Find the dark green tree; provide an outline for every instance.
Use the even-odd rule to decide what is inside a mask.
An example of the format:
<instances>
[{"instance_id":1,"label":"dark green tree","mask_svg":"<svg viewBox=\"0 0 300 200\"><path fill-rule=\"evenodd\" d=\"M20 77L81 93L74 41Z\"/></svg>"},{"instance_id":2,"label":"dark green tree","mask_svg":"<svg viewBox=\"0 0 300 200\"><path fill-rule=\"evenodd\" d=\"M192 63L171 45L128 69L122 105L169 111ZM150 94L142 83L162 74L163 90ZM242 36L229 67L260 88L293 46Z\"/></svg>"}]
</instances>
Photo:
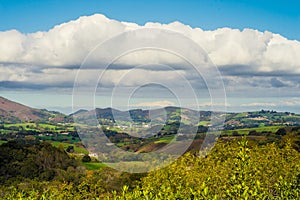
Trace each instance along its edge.
<instances>
[{"instance_id":1,"label":"dark green tree","mask_svg":"<svg viewBox=\"0 0 300 200\"><path fill-rule=\"evenodd\" d=\"M85 155L82 159L82 162L90 162L91 161L91 157L89 155Z\"/></svg>"}]
</instances>

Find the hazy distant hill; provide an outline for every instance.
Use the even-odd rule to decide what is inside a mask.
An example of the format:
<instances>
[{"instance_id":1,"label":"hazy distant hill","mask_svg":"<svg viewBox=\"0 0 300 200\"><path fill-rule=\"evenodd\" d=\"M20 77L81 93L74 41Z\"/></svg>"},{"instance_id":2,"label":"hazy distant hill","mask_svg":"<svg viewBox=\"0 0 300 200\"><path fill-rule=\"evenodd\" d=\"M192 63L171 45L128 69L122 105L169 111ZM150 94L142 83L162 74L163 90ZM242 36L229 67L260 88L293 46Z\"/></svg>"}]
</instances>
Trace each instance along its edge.
<instances>
[{"instance_id":1,"label":"hazy distant hill","mask_svg":"<svg viewBox=\"0 0 300 200\"><path fill-rule=\"evenodd\" d=\"M57 112L49 111L45 109L41 109L31 108L31 107L20 104L2 97L0 97L0 123L10 123L27 122L31 121L38 122L47 122L51 121L58 122L63 122L66 116L64 114Z\"/></svg>"},{"instance_id":2,"label":"hazy distant hill","mask_svg":"<svg viewBox=\"0 0 300 200\"><path fill-rule=\"evenodd\" d=\"M72 116L78 119L84 119L88 120L96 115L100 123L106 125L110 125L113 123L118 123L118 125L130 125L127 123L143 123L164 124L180 122L187 125L197 125L210 126L211 122L211 117L213 114L214 118L225 119L224 126L225 129L230 129L265 126L279 125L298 126L300 125L300 115L288 112L280 112L265 110L251 112L233 113L216 112L206 111L196 111L191 109L176 107L167 107L163 108L150 110L134 109L127 111L122 111L111 108L97 108L91 111L79 111L72 115Z\"/></svg>"},{"instance_id":3,"label":"hazy distant hill","mask_svg":"<svg viewBox=\"0 0 300 200\"><path fill-rule=\"evenodd\" d=\"M100 123L100 124L111 125L111 123L117 123L122 126L129 126L133 123L151 123L152 125L159 124L172 124L180 122L183 124L197 126L197 125L210 126L210 123L212 114L217 118L222 118L221 116L227 115L226 117L224 129L232 129L248 127L256 127L266 125L266 126L279 125L285 125L300 126L300 115L294 113L284 112L280 112L264 110L252 112L230 113L217 112L213 113L210 111L197 111L190 109L170 106L168 107L150 110L134 109L127 111L122 111L112 108L97 108L91 111L85 110L80 110L68 116L58 112L50 111L43 109L38 109L29 107L2 97L0 97L0 123L34 122L68 122L73 121L73 118L78 119L85 119L87 121L96 115Z\"/></svg>"},{"instance_id":4,"label":"hazy distant hill","mask_svg":"<svg viewBox=\"0 0 300 200\"><path fill-rule=\"evenodd\" d=\"M127 111L123 111L111 108L97 108L94 110L89 111L83 110L70 115L70 116L74 117L75 121L79 123L87 123L88 125L89 120L97 116L97 118L102 125L116 125L124 127L128 127L132 125L143 124L151 124L151 128L153 125L172 124L180 122L183 124L195 126L199 125L199 122L202 121L204 125L209 125L209 122L212 115L212 111L196 111L191 109L169 106L169 107L154 109L147 110L139 109L132 109ZM225 113L220 112L218 113L214 113L216 117L224 116Z\"/></svg>"}]
</instances>

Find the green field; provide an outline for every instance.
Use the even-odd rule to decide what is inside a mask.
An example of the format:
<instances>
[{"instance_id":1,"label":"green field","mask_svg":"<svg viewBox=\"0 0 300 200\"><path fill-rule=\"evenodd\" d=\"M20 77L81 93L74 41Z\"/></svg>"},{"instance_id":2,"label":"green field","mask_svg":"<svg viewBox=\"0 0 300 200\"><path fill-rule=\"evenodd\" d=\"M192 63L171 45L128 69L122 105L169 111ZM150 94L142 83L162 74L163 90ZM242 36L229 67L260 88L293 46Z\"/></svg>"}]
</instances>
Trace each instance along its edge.
<instances>
[{"instance_id":1,"label":"green field","mask_svg":"<svg viewBox=\"0 0 300 200\"><path fill-rule=\"evenodd\" d=\"M196 125L201 126L207 126L212 123L209 121L201 121Z\"/></svg>"},{"instance_id":2,"label":"green field","mask_svg":"<svg viewBox=\"0 0 300 200\"><path fill-rule=\"evenodd\" d=\"M82 163L87 169L92 170L96 170L105 167L109 166L112 167L116 167L117 165L123 167L125 168L123 169L127 169L129 170L134 167L144 167L146 166L144 162L142 161L123 161L125 162L112 163L108 163L106 164L98 162L82 162Z\"/></svg>"},{"instance_id":3,"label":"green field","mask_svg":"<svg viewBox=\"0 0 300 200\"><path fill-rule=\"evenodd\" d=\"M240 113L234 116L234 119L237 119L242 118L247 116L247 113L245 112L241 113Z\"/></svg>"},{"instance_id":4,"label":"green field","mask_svg":"<svg viewBox=\"0 0 300 200\"><path fill-rule=\"evenodd\" d=\"M18 127L21 128L25 130L48 130L53 132L70 131L74 131L75 129L73 125L57 125L53 124L37 123L17 123L13 124L6 124L5 123L4 128Z\"/></svg>"},{"instance_id":5,"label":"green field","mask_svg":"<svg viewBox=\"0 0 300 200\"><path fill-rule=\"evenodd\" d=\"M160 139L154 142L154 143L158 144L159 143L170 143L174 138L174 136L170 135L172 136L165 136L161 138L158 138Z\"/></svg>"},{"instance_id":6,"label":"green field","mask_svg":"<svg viewBox=\"0 0 300 200\"><path fill-rule=\"evenodd\" d=\"M7 143L7 141L0 140L0 145L1 145L5 143Z\"/></svg>"},{"instance_id":7,"label":"green field","mask_svg":"<svg viewBox=\"0 0 300 200\"><path fill-rule=\"evenodd\" d=\"M60 134L56 134L58 135L49 135L37 136L35 137L39 140L48 141L57 141L69 143L76 143L81 141L79 137L74 137L66 135Z\"/></svg>"},{"instance_id":8,"label":"green field","mask_svg":"<svg viewBox=\"0 0 300 200\"><path fill-rule=\"evenodd\" d=\"M83 162L83 164L87 169L92 170L96 170L101 168L106 167L106 165L102 163L90 162Z\"/></svg>"},{"instance_id":9,"label":"green field","mask_svg":"<svg viewBox=\"0 0 300 200\"><path fill-rule=\"evenodd\" d=\"M87 150L84 148L77 147L76 145L68 143L63 142L51 141L47 141L50 142L53 146L57 147L61 145L62 145L65 150L69 147L67 146L74 146L74 152L77 153L85 154L89 154L88 150Z\"/></svg>"},{"instance_id":10,"label":"green field","mask_svg":"<svg viewBox=\"0 0 300 200\"><path fill-rule=\"evenodd\" d=\"M8 134L12 132L11 130L5 130L1 129L0 132L0 134Z\"/></svg>"},{"instance_id":11,"label":"green field","mask_svg":"<svg viewBox=\"0 0 300 200\"><path fill-rule=\"evenodd\" d=\"M270 132L274 133L280 128L282 128L282 126L263 126L265 127L249 128L238 129L232 130L228 130L222 131L222 134L225 134L232 135L233 132L237 132L241 135L247 135L250 131L263 132Z\"/></svg>"},{"instance_id":12,"label":"green field","mask_svg":"<svg viewBox=\"0 0 300 200\"><path fill-rule=\"evenodd\" d=\"M17 123L13 124L5 124L4 127L5 128L17 127L21 128L25 130L37 130L37 127L35 123Z\"/></svg>"}]
</instances>

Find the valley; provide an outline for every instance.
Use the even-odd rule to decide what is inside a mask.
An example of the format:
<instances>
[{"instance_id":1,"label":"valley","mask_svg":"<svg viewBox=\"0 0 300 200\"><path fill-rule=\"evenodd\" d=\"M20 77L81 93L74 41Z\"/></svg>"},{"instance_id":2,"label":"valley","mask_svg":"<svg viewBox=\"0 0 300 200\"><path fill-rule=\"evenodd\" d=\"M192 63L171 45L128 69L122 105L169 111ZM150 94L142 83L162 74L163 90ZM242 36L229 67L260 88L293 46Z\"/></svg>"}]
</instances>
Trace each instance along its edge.
<instances>
[{"instance_id":1,"label":"valley","mask_svg":"<svg viewBox=\"0 0 300 200\"><path fill-rule=\"evenodd\" d=\"M189 109L176 107L168 107L152 110L147 110L137 109L126 111L122 111L110 108L98 108L92 111L82 110L69 115L65 115L61 113L49 111L44 109L35 109L0 97L1 108L0 121L0 139L1 143L14 139L28 139L42 141L47 141L56 146L60 144L66 149L70 146L76 146L74 153L88 153L81 140L84 136L77 133L76 128L85 127L89 127L89 124L83 124L96 114L98 123L96 130L102 132L116 146L128 151L137 152L148 152L159 148L170 142L179 142L188 138L197 140L201 146L201 141L205 138L206 134L215 134L224 137L234 137L247 135L261 139L271 135L281 135L280 130L284 128L300 126L300 115L293 113L264 110L252 112L232 113L225 113L221 112L215 113L208 111L197 111ZM221 128L213 126L211 117L223 120L223 126ZM29 113L30 118L23 117Z\"/></svg>"},{"instance_id":2,"label":"valley","mask_svg":"<svg viewBox=\"0 0 300 200\"><path fill-rule=\"evenodd\" d=\"M23 199L38 198L64 198L68 195L72 198L85 198L90 199L96 197L112 199L123 199L150 198L152 193L147 190L155 191L156 198L167 198L168 194L175 198L183 198L182 194L193 192L197 199L237 195L235 185L243 185L246 178L228 179L226 174L243 174L254 176L250 179L263 182L265 186L253 185L248 180L245 184L255 188L255 194L251 192L245 193L255 198L256 193L265 197L270 196L275 197L284 193L293 198L299 194L297 188L297 172L299 166L300 136L300 115L293 113L264 110L252 112L233 113L198 111L176 107L168 107L152 110L137 109L126 111L122 111L110 108L99 108L90 111L84 110L68 115L43 109L31 108L0 97L2 103L0 119L0 158L2 162L0 166L1 179L0 198L19 198ZM158 162L163 158L176 156L181 148L185 150L179 158L165 167L154 171L149 166L149 162ZM210 153L203 157L201 155L201 146L207 137L218 138ZM283 171L279 171L278 166L272 166L271 171L277 173L260 176L257 170L270 170L273 161L282 166ZM283 184L287 180L292 188L274 187L273 184ZM187 185L195 181L204 183L188 190ZM174 181L175 189L168 188L166 180ZM156 180L160 180L163 186L159 188L154 187ZM214 188L215 184L220 184L228 190ZM184 178L176 179L178 173L185 173ZM118 147L125 152L121 152L114 149L110 152L111 147ZM136 173L141 170L151 170L146 173ZM220 176L214 172L214 168L219 169ZM251 163L252 168L247 168L245 163ZM153 157L148 157L153 153L160 152ZM89 123L96 118L97 124ZM22 117L29 113L30 118ZM268 188L272 188L272 192L268 192ZM182 191L178 195L175 191Z\"/></svg>"}]
</instances>

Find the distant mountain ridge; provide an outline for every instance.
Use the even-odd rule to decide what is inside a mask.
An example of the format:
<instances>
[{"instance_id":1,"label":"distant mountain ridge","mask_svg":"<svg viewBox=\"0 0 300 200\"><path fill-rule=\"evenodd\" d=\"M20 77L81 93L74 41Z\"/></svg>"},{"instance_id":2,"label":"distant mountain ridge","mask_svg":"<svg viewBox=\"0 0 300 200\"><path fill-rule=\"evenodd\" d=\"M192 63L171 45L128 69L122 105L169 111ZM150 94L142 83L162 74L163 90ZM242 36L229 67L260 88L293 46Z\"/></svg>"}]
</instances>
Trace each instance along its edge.
<instances>
[{"instance_id":1,"label":"distant mountain ridge","mask_svg":"<svg viewBox=\"0 0 300 200\"><path fill-rule=\"evenodd\" d=\"M200 125L205 126L210 126L211 117L213 113L215 117L220 118L225 115L224 129L229 129L275 125L300 126L300 115L298 114L287 112L280 112L264 110L251 112L231 113L204 111L198 111L186 108L170 106L151 110L133 109L126 111L122 111L112 108L97 108L93 110L86 110L82 109L69 115L67 115L57 112L34 108L0 97L0 123L38 122L55 123L71 122L74 120L82 118L87 120L96 115L100 123L101 124L110 125L116 122L122 122L118 125L129 125L128 123L151 123L155 124L176 123L180 122L187 125L192 125L196 126Z\"/></svg>"},{"instance_id":2,"label":"distant mountain ridge","mask_svg":"<svg viewBox=\"0 0 300 200\"><path fill-rule=\"evenodd\" d=\"M298 114L287 112L279 112L266 110L247 112L234 113L232 112L228 113L222 112L202 111L198 111L186 108L174 107L170 106L162 108L149 110L138 109L134 109L126 111L122 111L111 108L97 108L94 110L82 112L72 115L76 121L76 119L83 119L87 120L94 117L96 115L101 125L111 125L116 122L120 125L125 125L129 123L149 123L164 124L177 123L179 122L186 125L192 125L196 126L200 125L205 126L210 126L212 116L216 119L224 120L224 129L249 128L278 125L280 126L284 125L289 126L300 126L300 115Z\"/></svg>"},{"instance_id":3,"label":"distant mountain ridge","mask_svg":"<svg viewBox=\"0 0 300 200\"><path fill-rule=\"evenodd\" d=\"M119 121L139 123L144 123L148 122L153 119L159 122L165 122L166 118L175 121L181 120L190 121L197 121L200 117L202 121L203 120L208 120L212 113L211 111L197 111L185 108L169 106L167 107L149 110L137 109L133 109L126 111L122 111L112 108L96 108L95 110L87 111L88 110L78 112L78 111L70 115L75 118L82 119L87 119L96 115L99 120L107 120L112 122Z\"/></svg>"}]
</instances>

